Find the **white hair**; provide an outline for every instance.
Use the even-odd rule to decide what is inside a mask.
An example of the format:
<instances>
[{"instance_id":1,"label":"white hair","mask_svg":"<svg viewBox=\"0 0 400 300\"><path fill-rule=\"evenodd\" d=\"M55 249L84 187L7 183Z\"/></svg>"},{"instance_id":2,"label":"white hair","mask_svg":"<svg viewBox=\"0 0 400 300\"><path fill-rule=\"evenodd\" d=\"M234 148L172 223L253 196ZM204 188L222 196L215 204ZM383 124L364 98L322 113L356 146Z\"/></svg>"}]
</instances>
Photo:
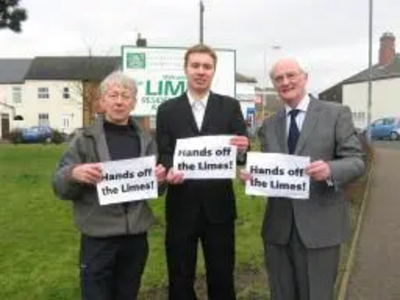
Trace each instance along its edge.
<instances>
[{"instance_id":1,"label":"white hair","mask_svg":"<svg viewBox=\"0 0 400 300\"><path fill-rule=\"evenodd\" d=\"M305 68L303 66L298 60L294 58L289 57L287 58L282 58L276 61L272 66L269 72L269 75L272 80L274 77L274 73L276 65L283 62L293 62L297 64L301 73L307 74L307 72Z\"/></svg>"},{"instance_id":2,"label":"white hair","mask_svg":"<svg viewBox=\"0 0 400 300\"><path fill-rule=\"evenodd\" d=\"M110 84L115 83L119 84L123 87L130 89L132 89L134 94L136 95L137 91L137 85L135 80L134 79L123 72L119 70L111 73L103 79L101 83L100 84L100 95L104 95L107 89Z\"/></svg>"}]
</instances>

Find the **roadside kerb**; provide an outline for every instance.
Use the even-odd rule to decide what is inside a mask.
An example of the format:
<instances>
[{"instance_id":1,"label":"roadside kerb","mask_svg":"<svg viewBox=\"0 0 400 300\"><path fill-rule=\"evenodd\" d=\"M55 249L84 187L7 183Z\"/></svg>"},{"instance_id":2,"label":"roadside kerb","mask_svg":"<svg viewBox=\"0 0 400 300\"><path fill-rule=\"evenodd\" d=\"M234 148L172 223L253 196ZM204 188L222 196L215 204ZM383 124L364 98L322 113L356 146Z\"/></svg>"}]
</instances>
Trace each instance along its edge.
<instances>
[{"instance_id":1,"label":"roadside kerb","mask_svg":"<svg viewBox=\"0 0 400 300\"><path fill-rule=\"evenodd\" d=\"M372 163L371 168L368 173L367 178L366 185L363 197L359 214L357 220L356 227L351 244L349 252L348 258L345 265L344 272L340 281L338 295L337 300L346 300L347 291L348 285L354 266L356 257L355 255L364 218L365 210L367 204L367 200L369 195L372 176L374 172L374 163Z\"/></svg>"}]
</instances>

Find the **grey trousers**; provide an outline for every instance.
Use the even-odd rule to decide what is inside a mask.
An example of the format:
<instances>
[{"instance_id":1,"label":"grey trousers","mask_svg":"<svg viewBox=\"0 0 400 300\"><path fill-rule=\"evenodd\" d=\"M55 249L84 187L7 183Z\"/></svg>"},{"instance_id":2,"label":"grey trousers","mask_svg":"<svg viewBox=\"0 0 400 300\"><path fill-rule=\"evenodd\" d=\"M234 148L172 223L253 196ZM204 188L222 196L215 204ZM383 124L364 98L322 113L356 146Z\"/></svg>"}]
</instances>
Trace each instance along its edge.
<instances>
[{"instance_id":1,"label":"grey trousers","mask_svg":"<svg viewBox=\"0 0 400 300\"><path fill-rule=\"evenodd\" d=\"M266 264L268 273L271 295L271 300L334 300L334 286L337 274L339 259L340 249L339 245L331 247L314 249L307 249L303 244L294 223L288 245L281 245L264 242Z\"/></svg>"}]
</instances>

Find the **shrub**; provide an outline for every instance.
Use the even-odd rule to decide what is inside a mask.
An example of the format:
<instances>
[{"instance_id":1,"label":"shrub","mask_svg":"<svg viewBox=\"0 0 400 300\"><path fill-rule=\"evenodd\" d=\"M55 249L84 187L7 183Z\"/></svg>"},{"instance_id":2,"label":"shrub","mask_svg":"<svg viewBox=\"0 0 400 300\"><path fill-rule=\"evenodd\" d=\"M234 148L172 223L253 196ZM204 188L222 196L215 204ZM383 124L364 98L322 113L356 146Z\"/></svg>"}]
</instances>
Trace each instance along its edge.
<instances>
[{"instance_id":1,"label":"shrub","mask_svg":"<svg viewBox=\"0 0 400 300\"><path fill-rule=\"evenodd\" d=\"M53 143L58 144L60 144L64 142L65 140L63 133L62 133L58 130L53 130L51 139Z\"/></svg>"},{"instance_id":2,"label":"shrub","mask_svg":"<svg viewBox=\"0 0 400 300\"><path fill-rule=\"evenodd\" d=\"M14 144L18 144L23 142L22 134L21 130L15 129L11 131L10 131L6 138L6 139L10 141Z\"/></svg>"}]
</instances>

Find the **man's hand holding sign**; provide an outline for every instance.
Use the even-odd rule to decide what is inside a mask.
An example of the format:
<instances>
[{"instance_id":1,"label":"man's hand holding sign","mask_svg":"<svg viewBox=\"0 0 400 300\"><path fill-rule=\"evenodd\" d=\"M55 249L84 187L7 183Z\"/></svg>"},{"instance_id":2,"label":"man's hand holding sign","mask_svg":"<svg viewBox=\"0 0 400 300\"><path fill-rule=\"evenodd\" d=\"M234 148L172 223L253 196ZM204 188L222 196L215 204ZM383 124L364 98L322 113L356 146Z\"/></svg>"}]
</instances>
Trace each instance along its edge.
<instances>
[{"instance_id":1,"label":"man's hand holding sign","mask_svg":"<svg viewBox=\"0 0 400 300\"><path fill-rule=\"evenodd\" d=\"M326 162L321 160L317 160L317 161L312 162L307 166L306 171L307 173L313 180L318 181L327 181L331 179L331 170L329 164Z\"/></svg>"},{"instance_id":2,"label":"man's hand holding sign","mask_svg":"<svg viewBox=\"0 0 400 300\"><path fill-rule=\"evenodd\" d=\"M71 175L72 179L78 182L88 184L96 184L101 181L102 176L101 163L86 163L84 164L76 165L72 170Z\"/></svg>"},{"instance_id":3,"label":"man's hand holding sign","mask_svg":"<svg viewBox=\"0 0 400 300\"><path fill-rule=\"evenodd\" d=\"M245 136L235 136L230 139L230 145L235 146L236 146L238 151L247 151L249 147L249 139Z\"/></svg>"}]
</instances>

